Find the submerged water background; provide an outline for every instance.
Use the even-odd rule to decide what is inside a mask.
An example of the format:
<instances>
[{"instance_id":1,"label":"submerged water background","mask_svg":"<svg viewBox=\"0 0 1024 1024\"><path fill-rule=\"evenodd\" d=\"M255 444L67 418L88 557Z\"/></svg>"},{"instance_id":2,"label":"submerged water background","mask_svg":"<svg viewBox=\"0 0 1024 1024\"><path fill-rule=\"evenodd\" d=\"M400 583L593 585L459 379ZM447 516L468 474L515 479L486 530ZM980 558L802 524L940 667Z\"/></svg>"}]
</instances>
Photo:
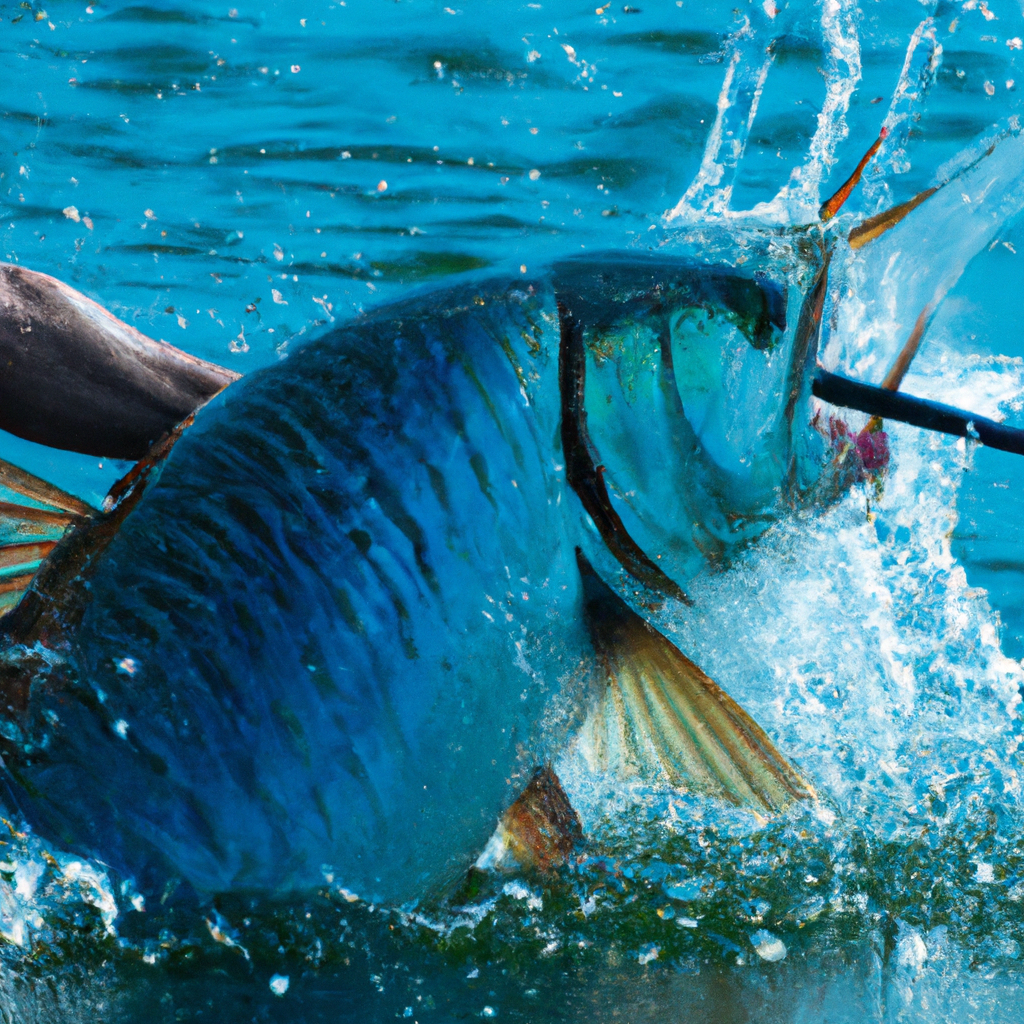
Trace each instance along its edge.
<instances>
[{"instance_id":1,"label":"submerged water background","mask_svg":"<svg viewBox=\"0 0 1024 1024\"><path fill-rule=\"evenodd\" d=\"M965 450L902 427L894 433L898 462L874 524L865 519L863 491L819 519L784 526L730 573L707 579L692 617L664 624L827 790L834 812L793 818L761 834L697 802L680 801L673 813L698 826L614 835L609 857L544 890L517 883L478 895L474 929L426 912L419 921L331 898L277 909L249 928L243 904L202 909L155 932L120 891L115 936L103 928L104 881L48 871L33 840L14 840L0 911L7 944L0 1019L450 1019L493 1014L514 1019L739 1020L1017 1019L1023 873L1011 714L1024 646L1024 540L1015 456ZM328 326L418 287L440 287L461 272L516 274L573 251L662 244L669 237L659 223L696 175L724 74L723 39L735 24L734 3L540 4L349 1L344 4L94 4L0 5L0 255L71 283L144 332L245 373L276 361ZM794 30L780 43L732 200L737 211L771 199L806 156L826 94L822 12L852 12L863 77L834 133L837 184L878 132L912 31L934 7L915 2L842 5L793 5ZM995 413L1020 414L1023 345L1017 318L1024 236L1017 217L973 261L939 313L907 390ZM939 9L943 64L910 134L906 166L887 180L897 202L927 186L938 166L1018 108L1024 84L1019 7L968 2ZM51 453L4 436L2 455L96 502L123 467ZM786 939L786 961L760 961L749 938L765 927ZM272 969L292 979L282 998L267 983ZM202 915L237 945L216 944Z\"/></svg>"}]
</instances>

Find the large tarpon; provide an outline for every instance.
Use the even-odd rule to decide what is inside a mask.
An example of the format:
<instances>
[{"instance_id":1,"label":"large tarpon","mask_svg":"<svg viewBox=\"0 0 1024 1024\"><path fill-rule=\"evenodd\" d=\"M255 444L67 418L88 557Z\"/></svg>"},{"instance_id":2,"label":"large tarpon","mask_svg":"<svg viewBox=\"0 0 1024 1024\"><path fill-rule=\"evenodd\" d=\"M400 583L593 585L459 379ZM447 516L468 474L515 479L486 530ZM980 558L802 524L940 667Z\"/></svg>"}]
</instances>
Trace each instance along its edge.
<instances>
[{"instance_id":1,"label":"large tarpon","mask_svg":"<svg viewBox=\"0 0 1024 1024\"><path fill-rule=\"evenodd\" d=\"M158 887L173 875L206 892L232 888L271 892L315 886L327 866L346 887L369 897L404 901L459 875L483 846L504 806L508 843L540 861L571 844L574 828L549 771L530 777L583 717L609 764L654 770L669 780L769 813L811 791L744 711L638 613L656 601L684 601L691 577L750 541L780 512L837 492L879 456L873 441L812 423L807 403L812 388L854 406L899 417L899 395L856 387L815 367L829 257L813 235L796 235L789 277L775 272L778 240L752 235L734 266L689 255L606 254L565 261L535 280L476 280L379 309L230 387L182 424L194 406L231 382L233 376L159 345L135 345L147 367L122 374L131 429L117 430L119 453L142 459L99 512L8 466L0 481L32 503L4 503L6 594L2 748L9 801L45 836ZM109 369L111 330L82 337L74 371L27 383L51 389L45 439L59 447L95 452L111 403L91 398L92 362ZM25 302L25 296L63 294L49 279L7 266L0 279L0 345L25 350L28 337L57 352L69 336L60 302ZM980 420L963 415L931 426L963 433ZM13 431L37 436L38 416L7 420Z\"/></svg>"},{"instance_id":2,"label":"large tarpon","mask_svg":"<svg viewBox=\"0 0 1024 1024\"><path fill-rule=\"evenodd\" d=\"M689 576L757 529L794 473L793 431L804 440L807 426L786 412L798 318L787 315L788 285L691 260L601 256L562 264L544 279L477 282L382 309L234 385L200 412L130 516L113 509L55 549L6 625L16 645L6 664L6 701L15 712L2 751L19 810L47 836L145 878L178 873L203 890L314 886L325 863L355 891L405 899L466 865L484 844L499 812L587 703L594 643L604 658L621 657L632 614L588 566L650 599L681 598ZM723 738L705 787L770 809L807 790L762 733L707 680L720 711L701 711ZM723 374L746 382L759 413L745 425L715 401Z\"/></svg>"}]
</instances>

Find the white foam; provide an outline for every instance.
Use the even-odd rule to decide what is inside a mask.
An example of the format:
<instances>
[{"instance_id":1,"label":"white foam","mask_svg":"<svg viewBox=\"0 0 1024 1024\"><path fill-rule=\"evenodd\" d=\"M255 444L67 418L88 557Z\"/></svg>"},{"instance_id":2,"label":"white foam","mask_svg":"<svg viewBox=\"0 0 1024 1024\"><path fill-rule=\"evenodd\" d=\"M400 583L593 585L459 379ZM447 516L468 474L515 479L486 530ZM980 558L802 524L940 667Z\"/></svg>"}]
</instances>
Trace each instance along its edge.
<instances>
[{"instance_id":1,"label":"white foam","mask_svg":"<svg viewBox=\"0 0 1024 1024\"><path fill-rule=\"evenodd\" d=\"M0 936L18 947L30 946L37 937L48 935L47 917L53 914L59 919L68 908L83 904L97 909L107 935L116 935L115 924L119 910L109 878L101 865L57 852L53 853L32 834L10 830L5 847L5 861L0 864Z\"/></svg>"},{"instance_id":2,"label":"white foam","mask_svg":"<svg viewBox=\"0 0 1024 1024\"><path fill-rule=\"evenodd\" d=\"M971 587L949 547L959 483L975 452L957 440L898 425L890 433L895 458L881 494L860 485L832 507L786 516L726 571L707 576L690 587L693 609L662 613L656 624L754 717L840 816L888 839L915 836L929 823L950 824L981 804L1019 811L1021 792L1016 753L1021 740L1022 666L1000 650L997 620L983 591ZM1024 396L1024 365L966 356L935 340L918 370L953 401L964 395L981 414L998 416L1000 406ZM608 814L634 820L637 804L652 805L656 788L586 774L586 757L573 750L556 766L571 798L589 824ZM676 796L684 823L708 814L725 827L756 828L753 817L696 798ZM666 822L673 816L667 792L660 793L659 813Z\"/></svg>"}]
</instances>

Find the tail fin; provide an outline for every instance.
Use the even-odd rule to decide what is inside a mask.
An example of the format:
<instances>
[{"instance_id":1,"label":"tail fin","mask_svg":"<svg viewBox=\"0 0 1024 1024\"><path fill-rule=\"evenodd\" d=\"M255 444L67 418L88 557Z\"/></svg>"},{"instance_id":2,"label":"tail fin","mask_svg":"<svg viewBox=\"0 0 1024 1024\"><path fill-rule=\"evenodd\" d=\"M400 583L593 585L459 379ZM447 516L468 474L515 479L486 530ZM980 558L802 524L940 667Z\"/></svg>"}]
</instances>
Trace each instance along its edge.
<instances>
[{"instance_id":1,"label":"tail fin","mask_svg":"<svg viewBox=\"0 0 1024 1024\"><path fill-rule=\"evenodd\" d=\"M608 689L580 734L600 768L650 779L667 779L671 785L717 797L762 813L776 813L796 800L815 797L812 788L781 755L764 732L745 711L666 638L646 623L603 583L580 552L576 552L584 586L587 619L595 649L607 672Z\"/></svg>"},{"instance_id":2,"label":"tail fin","mask_svg":"<svg viewBox=\"0 0 1024 1024\"><path fill-rule=\"evenodd\" d=\"M5 369L0 379L0 429L49 447L133 461L144 457L154 443L240 375L230 370L196 358L168 344L152 340L58 280L17 265L0 263L0 360Z\"/></svg>"}]
</instances>

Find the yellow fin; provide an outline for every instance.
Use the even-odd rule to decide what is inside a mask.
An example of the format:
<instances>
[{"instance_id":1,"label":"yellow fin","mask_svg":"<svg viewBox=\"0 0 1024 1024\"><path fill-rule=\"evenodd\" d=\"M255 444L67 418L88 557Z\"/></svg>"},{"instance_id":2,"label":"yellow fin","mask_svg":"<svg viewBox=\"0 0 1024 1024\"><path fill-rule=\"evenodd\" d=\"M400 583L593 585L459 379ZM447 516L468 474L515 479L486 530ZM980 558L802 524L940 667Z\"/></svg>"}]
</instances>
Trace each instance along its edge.
<instances>
[{"instance_id":1,"label":"yellow fin","mask_svg":"<svg viewBox=\"0 0 1024 1024\"><path fill-rule=\"evenodd\" d=\"M597 655L607 674L607 688L579 734L593 768L652 781L665 780L672 786L717 797L762 813L777 813L796 800L814 798L813 789L784 758L752 718L679 649L635 613L603 583L580 552L576 552L584 585L587 621Z\"/></svg>"}]
</instances>

